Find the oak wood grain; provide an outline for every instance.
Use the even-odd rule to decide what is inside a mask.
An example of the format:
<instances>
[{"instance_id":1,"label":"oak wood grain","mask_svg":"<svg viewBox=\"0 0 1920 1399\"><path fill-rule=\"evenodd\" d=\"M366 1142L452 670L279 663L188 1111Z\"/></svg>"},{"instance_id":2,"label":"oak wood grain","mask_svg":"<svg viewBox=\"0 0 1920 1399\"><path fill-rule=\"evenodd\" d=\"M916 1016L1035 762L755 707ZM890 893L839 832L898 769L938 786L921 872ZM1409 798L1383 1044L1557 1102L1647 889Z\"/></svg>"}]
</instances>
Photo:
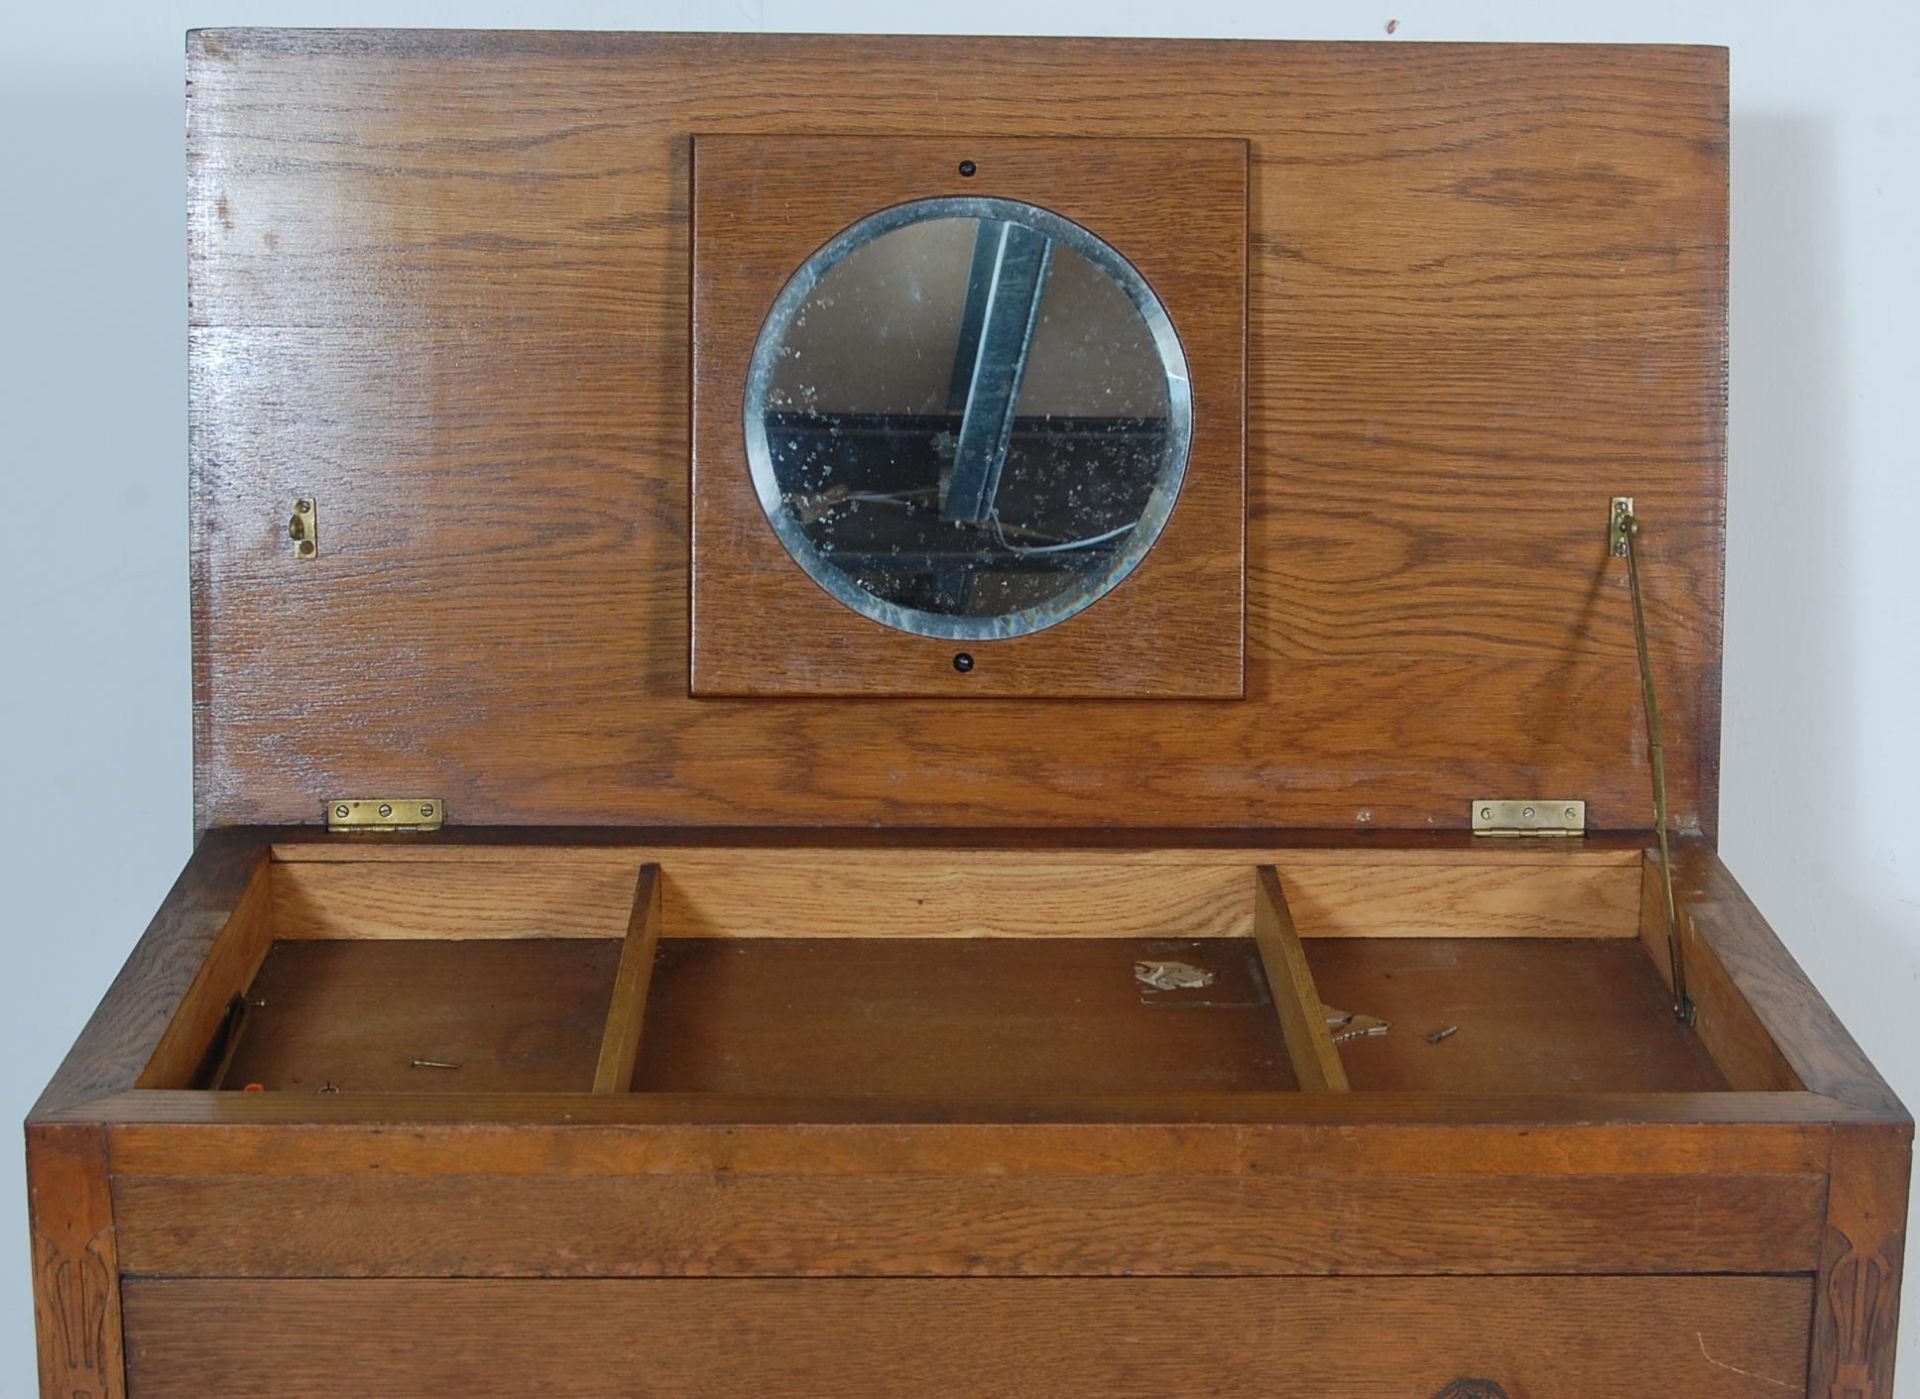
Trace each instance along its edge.
<instances>
[{"instance_id":1,"label":"oak wood grain","mask_svg":"<svg viewBox=\"0 0 1920 1399\"><path fill-rule=\"evenodd\" d=\"M1175 1140L1199 1127L1298 1132L1303 1144L1318 1132L1366 1126L1395 1141L1400 1127L1491 1134L1577 1125L1635 1129L1604 1133L1586 1144L1632 1145L1637 1160L1670 1144L1677 1128L1697 1128L1739 1142L1741 1128L1775 1141L1769 1134L1885 1120L1873 1110L1814 1093L1642 1093L1434 1095L1414 1092L1337 1095L1189 1093L1111 1097L994 1099L980 1102L874 1099L745 1099L715 1094L595 1095L504 1093L455 1096L383 1093L310 1100L269 1094L215 1095L191 1091L132 1091L59 1111L49 1121L113 1125L154 1143L205 1144L221 1155L231 1143L269 1142L288 1123L311 1128L304 1140L319 1143L327 1131L382 1140L395 1129L520 1129L539 1142L545 1127L602 1128L615 1135L641 1128L645 1141L672 1138L677 1127L698 1141L713 1130L809 1128L799 1141L838 1126L889 1126L911 1135L955 1126L1117 1126L1136 1136L1140 1127L1176 1127Z\"/></svg>"},{"instance_id":2,"label":"oak wood grain","mask_svg":"<svg viewBox=\"0 0 1920 1399\"><path fill-rule=\"evenodd\" d=\"M1424 1399L1467 1377L1500 1383L1507 1394L1615 1399L1684 1394L1691 1399L1763 1399L1799 1389L1805 1376L1809 1285L1805 1277L1505 1279L1025 1280L564 1282L134 1281L127 1288L134 1374L143 1395L225 1399L270 1392L293 1399L355 1399L370 1389L396 1397L509 1391L578 1399L605 1394L609 1375L639 1377L664 1392L693 1395L818 1393L823 1374L844 1395L1152 1396L1192 1392L1198 1374L1211 1392L1371 1399L1382 1394Z\"/></svg>"},{"instance_id":3,"label":"oak wood grain","mask_svg":"<svg viewBox=\"0 0 1920 1399\"><path fill-rule=\"evenodd\" d=\"M1709 843L1692 838L1674 846L1676 898L1681 916L1681 930L1689 955L1702 945L1729 985L1751 1009L1798 1082L1808 1089L1859 1105L1890 1122L1911 1124L1908 1112L1785 948Z\"/></svg>"},{"instance_id":4,"label":"oak wood grain","mask_svg":"<svg viewBox=\"0 0 1920 1399\"><path fill-rule=\"evenodd\" d=\"M1306 852L1286 855L1273 862L1299 934L1304 938L1349 937L1459 937L1616 938L1630 935L1637 927L1640 894L1632 870L1601 861L1508 860L1487 852L1480 860L1436 863L1416 852L1380 849L1373 860L1363 863Z\"/></svg>"},{"instance_id":5,"label":"oak wood grain","mask_svg":"<svg viewBox=\"0 0 1920 1399\"><path fill-rule=\"evenodd\" d=\"M636 869L646 862L662 866L662 937L702 937L1253 936L1252 869L1275 864L1302 937L1628 937L1638 918L1637 849L1524 851L1516 842L1486 842L1458 851L1399 850L1375 844L1364 853L1280 848L1221 849L1168 847L1113 850L914 848L857 843L837 848L791 846L776 836L774 844L747 850L731 844L502 849L435 844L409 848L283 844L275 849L276 931L288 938L613 937L624 927Z\"/></svg>"},{"instance_id":6,"label":"oak wood grain","mask_svg":"<svg viewBox=\"0 0 1920 1399\"><path fill-rule=\"evenodd\" d=\"M29 1121L48 1119L61 1110L131 1089L152 1060L210 954L215 952L234 921L236 909L257 904L263 868L268 860L268 840L262 831L210 831L198 844L165 900L34 1108ZM256 933L257 923L251 914L238 932L250 940Z\"/></svg>"},{"instance_id":7,"label":"oak wood grain","mask_svg":"<svg viewBox=\"0 0 1920 1399\"><path fill-rule=\"evenodd\" d=\"M120 1265L107 1170L105 1130L95 1125L30 1124L27 1135L27 1180L39 1381L41 1399L121 1399L127 1393L123 1361Z\"/></svg>"},{"instance_id":8,"label":"oak wood grain","mask_svg":"<svg viewBox=\"0 0 1920 1399\"><path fill-rule=\"evenodd\" d=\"M713 36L386 35L210 30L190 44L189 166L197 783L202 822L313 822L323 794L413 789L442 795L455 822L1458 827L1475 795L1580 794L1598 828L1645 828L1646 769L1622 573L1603 548L1607 498L1632 493L1639 503L1677 824L1712 831L1716 798L1725 346L1725 56L1721 50ZM1244 702L695 701L687 697L690 138L713 133L1231 139L1250 150L1246 676ZM291 569L278 533L295 492L319 497L329 525L322 558ZM285 666L283 639L294 617L327 667ZM407 703L373 702L364 680L405 675Z\"/></svg>"},{"instance_id":9,"label":"oak wood grain","mask_svg":"<svg viewBox=\"0 0 1920 1399\"><path fill-rule=\"evenodd\" d=\"M208 950L180 1004L134 1085L138 1089L199 1087L194 1079L234 995L247 992L275 938L272 889L272 861L258 859L252 876L224 928Z\"/></svg>"},{"instance_id":10,"label":"oak wood grain","mask_svg":"<svg viewBox=\"0 0 1920 1399\"><path fill-rule=\"evenodd\" d=\"M1012 1160L1032 1175L1144 1174L1523 1175L1578 1169L1611 1176L1729 1174L1822 1177L1831 1155L1831 1100L1784 1094L1540 1095L1315 1095L1242 1092L1014 1101L906 1105L855 1099L775 1102L713 1094L515 1097L501 1113L485 1098L341 1096L316 1105L279 1095L138 1094L109 1132L109 1161L116 1176L437 1175L484 1172L503 1177L675 1174L1005 1175ZM303 1123L300 1153L286 1151L286 1124Z\"/></svg>"},{"instance_id":11,"label":"oak wood grain","mask_svg":"<svg viewBox=\"0 0 1920 1399\"><path fill-rule=\"evenodd\" d=\"M123 1268L152 1276L437 1276L441 1277L1403 1274L1411 1272L1809 1272L1818 1259L1824 1222L1825 1184L1821 1175L1660 1174L1349 1174L1314 1171L1204 1175L1009 1171L1003 1173L665 1174L630 1176L303 1174L115 1177L113 1191Z\"/></svg>"}]
</instances>

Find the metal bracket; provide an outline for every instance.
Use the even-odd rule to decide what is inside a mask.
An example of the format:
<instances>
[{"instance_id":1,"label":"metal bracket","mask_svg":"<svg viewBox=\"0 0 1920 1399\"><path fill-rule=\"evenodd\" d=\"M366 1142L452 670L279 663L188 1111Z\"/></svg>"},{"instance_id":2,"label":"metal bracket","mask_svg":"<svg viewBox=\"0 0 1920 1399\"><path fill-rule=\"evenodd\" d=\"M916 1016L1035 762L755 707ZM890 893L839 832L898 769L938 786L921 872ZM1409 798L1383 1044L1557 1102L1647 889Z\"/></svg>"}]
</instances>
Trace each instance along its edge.
<instances>
[{"instance_id":1,"label":"metal bracket","mask_svg":"<svg viewBox=\"0 0 1920 1399\"><path fill-rule=\"evenodd\" d=\"M381 799L332 799L326 805L328 829L332 831L428 832L440 829L444 820L444 804L437 799Z\"/></svg>"},{"instance_id":2,"label":"metal bracket","mask_svg":"<svg viewBox=\"0 0 1920 1399\"><path fill-rule=\"evenodd\" d=\"M1346 1012L1323 1004L1322 1008L1326 1026L1333 1044L1337 1045L1362 1038L1383 1036L1391 1030L1390 1022L1370 1014Z\"/></svg>"},{"instance_id":3,"label":"metal bracket","mask_svg":"<svg viewBox=\"0 0 1920 1399\"><path fill-rule=\"evenodd\" d=\"M313 498L299 498L294 503L293 512L288 523L288 537L293 543L296 557L310 560L318 555L318 538L317 503Z\"/></svg>"},{"instance_id":4,"label":"metal bracket","mask_svg":"<svg viewBox=\"0 0 1920 1399\"><path fill-rule=\"evenodd\" d=\"M1697 1009L1687 990L1684 955L1673 883L1669 830L1669 811L1657 690L1652 671L1637 548L1640 525L1630 497L1614 497L1610 505L1609 546L1626 561L1653 789L1655 825L1659 850L1675 1017L1689 1027L1697 1022Z\"/></svg>"},{"instance_id":5,"label":"metal bracket","mask_svg":"<svg viewBox=\"0 0 1920 1399\"><path fill-rule=\"evenodd\" d=\"M1609 552L1614 557L1626 558L1628 554L1628 524L1633 519L1634 497L1614 497L1610 505L1608 541Z\"/></svg>"},{"instance_id":6,"label":"metal bracket","mask_svg":"<svg viewBox=\"0 0 1920 1399\"><path fill-rule=\"evenodd\" d=\"M1478 799L1471 806L1471 828L1476 836L1499 837L1573 837L1585 835L1586 805L1585 800L1559 800L1537 799L1525 800Z\"/></svg>"}]
</instances>

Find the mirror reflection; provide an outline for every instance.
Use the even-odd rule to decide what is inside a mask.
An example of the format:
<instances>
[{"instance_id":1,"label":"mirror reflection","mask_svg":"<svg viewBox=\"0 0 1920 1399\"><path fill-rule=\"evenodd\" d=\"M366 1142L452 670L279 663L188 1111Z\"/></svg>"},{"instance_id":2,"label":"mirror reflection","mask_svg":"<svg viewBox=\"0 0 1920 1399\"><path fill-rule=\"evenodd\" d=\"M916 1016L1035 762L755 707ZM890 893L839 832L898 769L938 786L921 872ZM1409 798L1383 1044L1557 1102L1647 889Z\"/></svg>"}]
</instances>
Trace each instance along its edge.
<instances>
[{"instance_id":1,"label":"mirror reflection","mask_svg":"<svg viewBox=\"0 0 1920 1399\"><path fill-rule=\"evenodd\" d=\"M867 616L919 634L959 638L1015 636L1062 621L1115 586L1144 556L1172 509L1186 461L1192 411L1184 358L1165 311L1138 271L1089 231L1034 206L989 199L941 199L900 206L858 223L810 259L783 291L761 332L749 377L746 418L749 458L761 503L795 559L829 592Z\"/></svg>"}]
</instances>

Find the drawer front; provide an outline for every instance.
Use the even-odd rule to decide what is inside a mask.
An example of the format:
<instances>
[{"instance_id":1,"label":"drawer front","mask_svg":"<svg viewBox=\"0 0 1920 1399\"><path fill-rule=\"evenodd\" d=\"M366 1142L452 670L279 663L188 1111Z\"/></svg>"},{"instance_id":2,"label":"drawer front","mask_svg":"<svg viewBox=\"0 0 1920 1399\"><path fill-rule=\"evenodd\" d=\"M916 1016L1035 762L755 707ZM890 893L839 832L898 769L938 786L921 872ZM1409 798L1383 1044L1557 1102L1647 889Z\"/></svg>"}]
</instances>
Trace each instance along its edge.
<instances>
[{"instance_id":1,"label":"drawer front","mask_svg":"<svg viewBox=\"0 0 1920 1399\"><path fill-rule=\"evenodd\" d=\"M1287 1171L1277 1137L1264 1169L1125 1172L1145 1141L1181 1146L1177 1131L1117 1140L1113 1161L1100 1171L1061 1170L1045 1158L1046 1128L1035 1138L1008 1137L965 1172L838 1169L783 1174L749 1170L647 1172L644 1137L616 1149L641 1167L629 1175L446 1175L379 1164L335 1174L122 1175L114 1178L114 1215L122 1270L147 1277L511 1277L1268 1276L1344 1273L1767 1274L1812 1271L1819 1259L1826 1185L1823 1175L1760 1173L1503 1174L1471 1169L1484 1145L1438 1132L1419 1142L1423 1167L1446 1167L1451 1152L1469 1169ZM564 1161L564 1137L544 1129L527 1132L522 1159ZM765 1149L778 1159L800 1154L807 1146L776 1134ZM272 1143L295 1166L310 1146L285 1135ZM923 1129L907 1128L880 1141L913 1143ZM943 1166L959 1149L947 1145L926 1152ZM1197 1138L1234 1131L1210 1124L1190 1129ZM1581 1134L1569 1133L1555 1149L1579 1150ZM390 1158L406 1148L380 1139L374 1146ZM1642 1152L1669 1154L1658 1133Z\"/></svg>"},{"instance_id":2,"label":"drawer front","mask_svg":"<svg viewBox=\"0 0 1920 1399\"><path fill-rule=\"evenodd\" d=\"M1804 1390L1812 1287L1808 1277L1481 1277L1438 1278L1014 1279L337 1280L128 1279L123 1293L131 1395L134 1399L450 1395L940 1395L1273 1395L1320 1399L1645 1399L1649 1395L1772 1398Z\"/></svg>"}]
</instances>

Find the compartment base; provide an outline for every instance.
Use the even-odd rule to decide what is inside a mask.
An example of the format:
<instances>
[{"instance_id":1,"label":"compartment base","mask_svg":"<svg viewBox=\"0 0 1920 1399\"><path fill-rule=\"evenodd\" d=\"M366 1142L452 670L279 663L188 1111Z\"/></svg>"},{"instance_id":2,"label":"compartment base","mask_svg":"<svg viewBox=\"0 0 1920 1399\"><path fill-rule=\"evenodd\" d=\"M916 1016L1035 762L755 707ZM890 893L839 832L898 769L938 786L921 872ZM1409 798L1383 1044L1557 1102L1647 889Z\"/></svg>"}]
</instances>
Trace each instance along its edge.
<instances>
[{"instance_id":1,"label":"compartment base","mask_svg":"<svg viewBox=\"0 0 1920 1399\"><path fill-rule=\"evenodd\" d=\"M1252 939L1059 938L1042 939L817 938L672 940L661 944L634 1085L636 1090L800 1097L886 1096L974 1101L997 1097L1293 1090L1297 1085ZM1191 968L1213 979L1209 985L1158 989L1142 983L1136 969L1143 964Z\"/></svg>"}]
</instances>

